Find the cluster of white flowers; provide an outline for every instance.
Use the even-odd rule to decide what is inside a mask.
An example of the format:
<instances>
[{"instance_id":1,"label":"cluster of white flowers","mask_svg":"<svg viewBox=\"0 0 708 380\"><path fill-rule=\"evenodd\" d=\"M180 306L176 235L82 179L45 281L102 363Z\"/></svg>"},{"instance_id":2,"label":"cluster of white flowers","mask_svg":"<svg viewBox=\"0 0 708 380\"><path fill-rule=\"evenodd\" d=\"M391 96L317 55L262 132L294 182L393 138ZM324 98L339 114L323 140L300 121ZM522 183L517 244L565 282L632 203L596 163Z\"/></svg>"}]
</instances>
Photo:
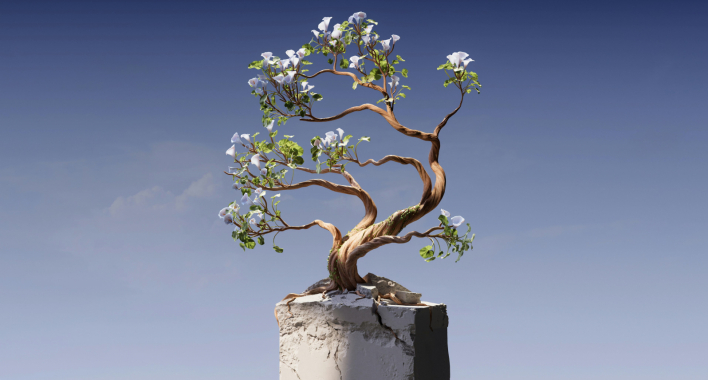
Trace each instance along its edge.
<instances>
[{"instance_id":1,"label":"cluster of white flowers","mask_svg":"<svg viewBox=\"0 0 708 380\"><path fill-rule=\"evenodd\" d=\"M464 52L456 52L447 56L448 59L453 66L455 66L455 70L462 70L466 69L467 65L474 60L470 58L466 58L470 55Z\"/></svg>"},{"instance_id":2,"label":"cluster of white flowers","mask_svg":"<svg viewBox=\"0 0 708 380\"><path fill-rule=\"evenodd\" d=\"M461 216L455 216L451 218L450 217L451 214L447 211L443 209L441 209L441 214L445 216L450 222L452 227L456 228L460 226L464 221L465 219Z\"/></svg>"},{"instance_id":3,"label":"cluster of white flowers","mask_svg":"<svg viewBox=\"0 0 708 380\"><path fill-rule=\"evenodd\" d=\"M325 149L330 146L343 146L347 145L343 142L344 132L342 128L337 128L338 134L332 131L326 132L324 139L319 139L314 142L313 145L321 149ZM340 141L338 145L337 144L338 141Z\"/></svg>"}]
</instances>

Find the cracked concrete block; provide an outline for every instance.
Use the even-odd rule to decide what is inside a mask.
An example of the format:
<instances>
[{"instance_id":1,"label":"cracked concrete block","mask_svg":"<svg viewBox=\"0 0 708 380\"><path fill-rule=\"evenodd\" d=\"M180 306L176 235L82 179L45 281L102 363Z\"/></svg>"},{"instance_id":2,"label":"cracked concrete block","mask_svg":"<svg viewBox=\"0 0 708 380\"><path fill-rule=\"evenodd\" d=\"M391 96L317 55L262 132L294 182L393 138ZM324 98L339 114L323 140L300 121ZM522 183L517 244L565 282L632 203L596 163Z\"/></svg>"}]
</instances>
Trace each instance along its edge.
<instances>
[{"instance_id":1,"label":"cracked concrete block","mask_svg":"<svg viewBox=\"0 0 708 380\"><path fill-rule=\"evenodd\" d=\"M360 297L353 292L349 294L341 294L325 299L319 294L297 298L289 302L279 302L276 307L280 329L280 380L443 380L450 378L447 338L448 319L445 305L425 302L428 306L377 305L373 299Z\"/></svg>"},{"instance_id":2,"label":"cracked concrete block","mask_svg":"<svg viewBox=\"0 0 708 380\"><path fill-rule=\"evenodd\" d=\"M370 286L359 284L357 284L357 291L366 297L369 298L377 299L379 295L378 290L375 286Z\"/></svg>"}]
</instances>

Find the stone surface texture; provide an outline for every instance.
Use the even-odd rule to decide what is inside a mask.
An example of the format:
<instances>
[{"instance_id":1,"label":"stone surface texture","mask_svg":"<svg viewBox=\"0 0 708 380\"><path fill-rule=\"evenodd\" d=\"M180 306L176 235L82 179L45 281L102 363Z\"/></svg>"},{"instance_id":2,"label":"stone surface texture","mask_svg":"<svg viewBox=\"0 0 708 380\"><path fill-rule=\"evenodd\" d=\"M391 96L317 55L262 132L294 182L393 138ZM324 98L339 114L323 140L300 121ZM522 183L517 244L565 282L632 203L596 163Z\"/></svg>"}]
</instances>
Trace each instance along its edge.
<instances>
[{"instance_id":1,"label":"stone surface texture","mask_svg":"<svg viewBox=\"0 0 708 380\"><path fill-rule=\"evenodd\" d=\"M373 299L360 297L353 292L323 299L321 294L306 296L278 303L276 309L280 330L280 380L446 380L450 377L447 335L448 318L445 305L423 302L430 306L401 306L392 303L377 305Z\"/></svg>"}]
</instances>

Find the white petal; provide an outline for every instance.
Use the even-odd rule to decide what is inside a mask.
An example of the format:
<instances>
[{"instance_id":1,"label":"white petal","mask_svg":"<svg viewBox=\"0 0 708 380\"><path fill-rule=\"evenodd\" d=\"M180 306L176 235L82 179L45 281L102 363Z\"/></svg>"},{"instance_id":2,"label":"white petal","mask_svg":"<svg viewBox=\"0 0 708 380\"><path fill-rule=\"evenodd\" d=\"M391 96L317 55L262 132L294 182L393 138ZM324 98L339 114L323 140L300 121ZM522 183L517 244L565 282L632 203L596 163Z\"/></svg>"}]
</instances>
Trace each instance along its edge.
<instances>
[{"instance_id":1,"label":"white petal","mask_svg":"<svg viewBox=\"0 0 708 380\"><path fill-rule=\"evenodd\" d=\"M250 134L243 134L240 136L242 140L244 140L249 143L251 142L250 139Z\"/></svg>"},{"instance_id":2,"label":"white petal","mask_svg":"<svg viewBox=\"0 0 708 380\"><path fill-rule=\"evenodd\" d=\"M398 41L400 38L399 36L394 34L393 36L392 34L392 39L394 43Z\"/></svg>"},{"instance_id":3,"label":"white petal","mask_svg":"<svg viewBox=\"0 0 708 380\"><path fill-rule=\"evenodd\" d=\"M300 48L296 53L300 59L304 58L306 54L306 52L305 48Z\"/></svg>"},{"instance_id":4,"label":"white petal","mask_svg":"<svg viewBox=\"0 0 708 380\"><path fill-rule=\"evenodd\" d=\"M295 53L294 50L288 50L287 49L286 54L288 57L292 57Z\"/></svg>"},{"instance_id":5,"label":"white petal","mask_svg":"<svg viewBox=\"0 0 708 380\"><path fill-rule=\"evenodd\" d=\"M447 211L443 209L441 209L441 214L448 218L449 218L451 214Z\"/></svg>"},{"instance_id":6,"label":"white petal","mask_svg":"<svg viewBox=\"0 0 708 380\"><path fill-rule=\"evenodd\" d=\"M227 206L219 211L219 216L220 218L224 218L224 216L228 213L229 209Z\"/></svg>"},{"instance_id":7,"label":"white petal","mask_svg":"<svg viewBox=\"0 0 708 380\"><path fill-rule=\"evenodd\" d=\"M233 216L229 213L230 214L226 214L223 219L226 225L233 223Z\"/></svg>"},{"instance_id":8,"label":"white petal","mask_svg":"<svg viewBox=\"0 0 708 380\"><path fill-rule=\"evenodd\" d=\"M260 168L261 163L259 155L256 154L252 156L250 160L251 164L255 165L259 170Z\"/></svg>"},{"instance_id":9,"label":"white petal","mask_svg":"<svg viewBox=\"0 0 708 380\"><path fill-rule=\"evenodd\" d=\"M235 145L233 145L226 151L226 155L232 156L235 159L236 154Z\"/></svg>"},{"instance_id":10,"label":"white petal","mask_svg":"<svg viewBox=\"0 0 708 380\"><path fill-rule=\"evenodd\" d=\"M456 227L460 226L464 221L465 219L461 216L456 216L451 218L453 219L449 220L451 221L453 226Z\"/></svg>"},{"instance_id":11,"label":"white petal","mask_svg":"<svg viewBox=\"0 0 708 380\"><path fill-rule=\"evenodd\" d=\"M237 132L232 136L231 141L233 143L242 143L242 141L240 139L238 132Z\"/></svg>"},{"instance_id":12,"label":"white petal","mask_svg":"<svg viewBox=\"0 0 708 380\"><path fill-rule=\"evenodd\" d=\"M265 126L266 129L270 132L272 132L272 129L274 125L275 120L274 122L274 120L270 122L269 125Z\"/></svg>"},{"instance_id":13,"label":"white petal","mask_svg":"<svg viewBox=\"0 0 708 380\"><path fill-rule=\"evenodd\" d=\"M339 131L340 140L343 139L343 133L344 133L343 129L339 128L337 128L338 133Z\"/></svg>"},{"instance_id":14,"label":"white petal","mask_svg":"<svg viewBox=\"0 0 708 380\"><path fill-rule=\"evenodd\" d=\"M265 52L260 55L266 60L269 60L272 56L272 52Z\"/></svg>"}]
</instances>

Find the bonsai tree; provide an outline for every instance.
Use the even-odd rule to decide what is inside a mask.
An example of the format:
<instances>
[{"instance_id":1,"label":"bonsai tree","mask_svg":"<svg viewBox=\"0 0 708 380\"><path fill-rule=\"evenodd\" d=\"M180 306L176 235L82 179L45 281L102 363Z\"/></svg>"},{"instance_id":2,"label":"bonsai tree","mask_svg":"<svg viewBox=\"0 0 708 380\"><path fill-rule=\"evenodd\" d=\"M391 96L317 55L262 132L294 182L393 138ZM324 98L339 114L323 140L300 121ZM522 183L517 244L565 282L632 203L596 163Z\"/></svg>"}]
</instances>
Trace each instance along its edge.
<instances>
[{"instance_id":1,"label":"bonsai tree","mask_svg":"<svg viewBox=\"0 0 708 380\"><path fill-rule=\"evenodd\" d=\"M257 138L260 133L233 135L232 144L225 154L233 157L235 166L224 172L233 178L233 188L241 192L240 198L221 210L218 215L226 224L235 226L232 237L244 250L265 244L264 236L281 232L318 226L329 231L334 239L328 257L329 285L311 290L308 294L339 289L355 290L358 283L364 283L357 270L357 261L382 245L407 243L414 237L430 239L431 244L420 249L420 255L428 262L457 252L459 261L465 251L472 249L469 223L464 234L457 232L465 219L460 216L450 217L450 213L441 209L440 223L422 232L414 231L399 235L405 227L437 209L446 191L445 172L438 161L441 145L439 136L442 130L460 108L466 95L480 89L477 74L466 69L471 60L466 52L458 52L447 55L447 62L439 66L447 75L444 85L456 88L460 95L460 102L430 133L404 126L397 120L394 110L397 103L407 96L403 91L411 89L400 80L408 77L408 70L400 67L404 59L393 52L400 37L395 34L384 40L373 28L378 24L362 12L356 12L346 21L329 27L331 17L323 18L311 41L297 50L286 50L287 58L281 58L269 52L261 53L262 58L249 64L248 68L258 70L259 74L248 82L263 114L264 139ZM360 159L356 149L361 142L370 142L370 137L360 137L356 143L340 128L310 140L309 153L288 134L279 139L277 128L293 117L306 122L325 123L362 111L374 112L393 128L409 138L415 138L430 142L429 165L435 179L434 184L424 165L414 158L388 155L377 161ZM288 224L278 208L280 195L273 192L301 189L317 185L335 192L355 196L361 200L365 213L360 222L344 235L333 224L318 220L298 226ZM424 186L419 203L398 211L377 223L377 205L367 191L363 189L346 168L347 164L379 166L391 162L415 167ZM324 99L310 82L329 76L348 77L352 82L352 88L363 87L371 90L377 101L351 107L334 116L316 116L315 105ZM342 175L349 185L345 185L318 178L294 182L294 173L298 171L325 176L333 174ZM308 75L309 56L320 53L331 67ZM305 157L314 161L310 166L305 166ZM273 245L277 252L283 251L279 246ZM441 241L445 243L447 249L443 251Z\"/></svg>"}]
</instances>

